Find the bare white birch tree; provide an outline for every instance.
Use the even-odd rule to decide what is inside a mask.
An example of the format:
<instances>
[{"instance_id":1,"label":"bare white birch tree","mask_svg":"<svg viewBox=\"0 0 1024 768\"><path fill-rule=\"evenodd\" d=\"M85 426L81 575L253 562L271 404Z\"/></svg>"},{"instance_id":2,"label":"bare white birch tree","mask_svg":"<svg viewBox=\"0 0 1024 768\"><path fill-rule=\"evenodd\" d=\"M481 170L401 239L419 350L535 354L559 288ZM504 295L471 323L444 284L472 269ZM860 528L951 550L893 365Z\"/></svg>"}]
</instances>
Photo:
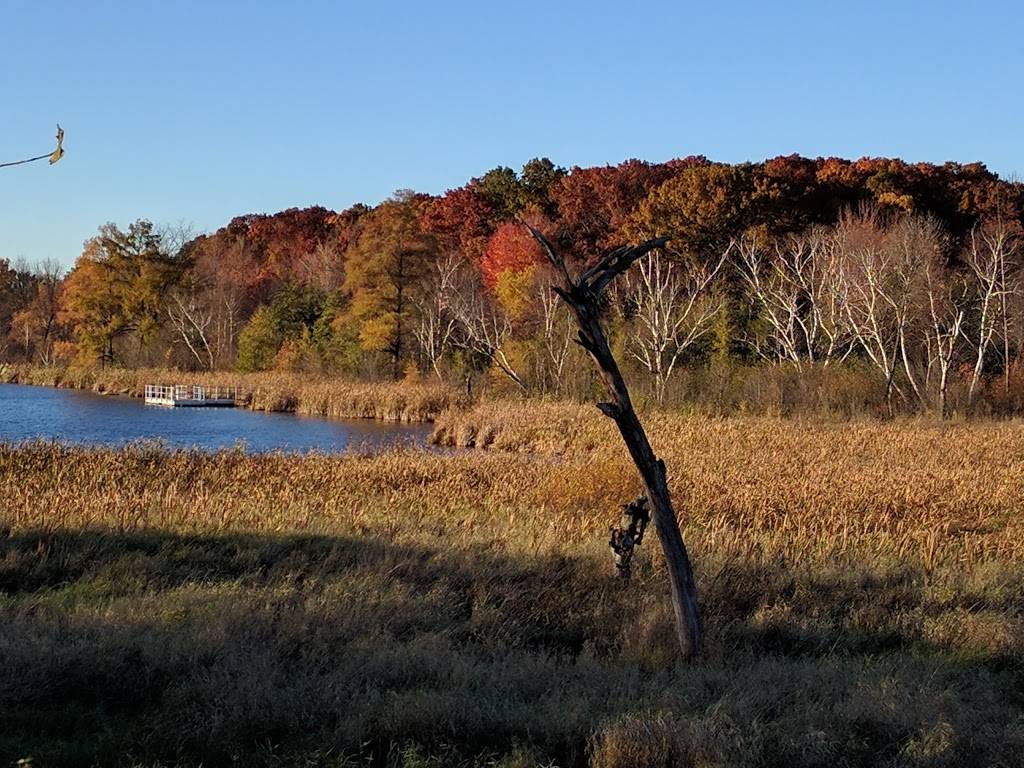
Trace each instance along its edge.
<instances>
[{"instance_id":1,"label":"bare white birch tree","mask_svg":"<svg viewBox=\"0 0 1024 768\"><path fill-rule=\"evenodd\" d=\"M327 294L337 289L342 283L344 279L344 252L338 243L332 240L326 240L318 243L308 252L301 255L298 260L295 271L299 280Z\"/></svg>"},{"instance_id":2,"label":"bare white birch tree","mask_svg":"<svg viewBox=\"0 0 1024 768\"><path fill-rule=\"evenodd\" d=\"M949 374L958 359L965 339L964 326L971 291L965 279L933 260L925 263L924 270L928 310L928 321L925 328L927 362L926 369L926 380L931 381L933 372L936 378L935 387L937 392L939 413L943 419L949 417L948 388Z\"/></svg>"},{"instance_id":3,"label":"bare white birch tree","mask_svg":"<svg viewBox=\"0 0 1024 768\"><path fill-rule=\"evenodd\" d=\"M575 328L572 316L554 290L550 281L542 281L538 288L538 297L540 312L543 359L540 367L542 387L547 392L550 384L550 391L556 396L561 394L564 383L565 369Z\"/></svg>"},{"instance_id":4,"label":"bare white birch tree","mask_svg":"<svg viewBox=\"0 0 1024 768\"><path fill-rule=\"evenodd\" d=\"M773 253L763 247L757 237L743 237L736 241L737 266L752 301L758 310L758 315L768 330L750 341L750 346L759 357L776 363L791 362L800 370L802 358L797 322L799 293L779 253Z\"/></svg>"},{"instance_id":5,"label":"bare white birch tree","mask_svg":"<svg viewBox=\"0 0 1024 768\"><path fill-rule=\"evenodd\" d=\"M488 297L478 279L467 278L459 281L453 293L452 309L459 327L452 337L453 345L483 357L490 363L494 364L524 392L528 389L512 361L506 354L505 345L513 333L512 321L497 303Z\"/></svg>"},{"instance_id":6,"label":"bare white birch tree","mask_svg":"<svg viewBox=\"0 0 1024 768\"><path fill-rule=\"evenodd\" d=\"M751 298L768 330L768 351L760 340L755 340L752 346L761 357L779 362L790 361L800 370L804 360L825 365L836 359L845 359L854 347L844 309L844 282L840 279L834 232L821 226L804 233L792 235L769 250L761 246L756 238L745 237L736 242L737 266Z\"/></svg>"},{"instance_id":7,"label":"bare white birch tree","mask_svg":"<svg viewBox=\"0 0 1024 768\"><path fill-rule=\"evenodd\" d=\"M239 276L254 269L256 260L252 247L244 237L237 237L214 262L207 261L196 266L196 272L208 287L205 299L212 311L213 317L210 337L216 368L232 362L236 356L238 336L244 324L243 319L252 310L251 301L247 296L245 287L239 280Z\"/></svg>"},{"instance_id":8,"label":"bare white birch tree","mask_svg":"<svg viewBox=\"0 0 1024 768\"><path fill-rule=\"evenodd\" d=\"M206 299L201 288L191 278L187 283L178 287L168 295L167 315L175 334L187 348L201 368L212 371L215 367L215 353L210 341L210 333L214 320L215 310Z\"/></svg>"},{"instance_id":9,"label":"bare white birch tree","mask_svg":"<svg viewBox=\"0 0 1024 768\"><path fill-rule=\"evenodd\" d=\"M432 266L424 295L416 300L419 316L418 326L413 331L422 352L438 379L443 380L440 362L452 344L458 327L458 320L454 305L456 297L455 293L461 266L461 259L454 254L448 254L437 260Z\"/></svg>"},{"instance_id":10,"label":"bare white birch tree","mask_svg":"<svg viewBox=\"0 0 1024 768\"><path fill-rule=\"evenodd\" d=\"M208 283L195 275L191 258L187 252L187 245L194 239L194 230L186 221L180 221L174 224L163 225L158 229L161 244L166 253L181 261L186 270L182 280L166 296L166 313L176 340L183 343L200 368L206 370L213 370L215 366L214 351L210 341L210 333L214 315Z\"/></svg>"},{"instance_id":11,"label":"bare white birch tree","mask_svg":"<svg viewBox=\"0 0 1024 768\"><path fill-rule=\"evenodd\" d=\"M907 399L897 380L897 374L902 370L904 381L922 405L927 404L919 373L911 362L910 348L913 341L913 327L919 313L923 290L922 285L925 265L937 256L941 246L941 233L935 220L919 217L905 217L886 227L881 224L876 212L869 211L845 216L837 227L837 252L840 258L845 309L851 332L868 359L884 375L887 407L892 416L892 397L895 392Z\"/></svg>"},{"instance_id":12,"label":"bare white birch tree","mask_svg":"<svg viewBox=\"0 0 1024 768\"><path fill-rule=\"evenodd\" d=\"M628 336L628 351L654 378L656 399L661 404L664 400L667 382L682 354L710 331L716 316L722 308L722 301L711 294L709 287L722 268L729 254L728 248L716 261L686 269L674 265L654 250L638 261L638 275L630 280L627 290L633 316L633 327Z\"/></svg>"},{"instance_id":13,"label":"bare white birch tree","mask_svg":"<svg viewBox=\"0 0 1024 768\"><path fill-rule=\"evenodd\" d=\"M237 349L238 338L242 325L242 312L244 301L241 290L233 285L222 285L214 289L214 307L213 334L215 361L217 366L223 365L223 362L233 360Z\"/></svg>"},{"instance_id":14,"label":"bare white birch tree","mask_svg":"<svg viewBox=\"0 0 1024 768\"><path fill-rule=\"evenodd\" d=\"M1012 279L1018 270L1018 241L1001 218L986 226L972 231L964 259L974 279L977 304L976 325L971 338L975 351L973 368L968 393L968 401L972 402L984 372L986 356L996 339L997 334L1001 337L1004 366L1004 385L1008 388L1010 331L1010 312L1011 300L1017 288Z\"/></svg>"}]
</instances>

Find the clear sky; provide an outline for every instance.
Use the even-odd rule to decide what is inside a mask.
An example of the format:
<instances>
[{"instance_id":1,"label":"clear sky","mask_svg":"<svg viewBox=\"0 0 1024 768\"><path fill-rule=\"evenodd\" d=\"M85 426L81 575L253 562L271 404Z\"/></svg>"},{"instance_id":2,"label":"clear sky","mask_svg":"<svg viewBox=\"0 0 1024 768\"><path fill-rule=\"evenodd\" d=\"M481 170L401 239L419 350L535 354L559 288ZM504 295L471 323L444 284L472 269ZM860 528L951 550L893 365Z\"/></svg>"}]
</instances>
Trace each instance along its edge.
<instances>
[{"instance_id":1,"label":"clear sky","mask_svg":"<svg viewBox=\"0 0 1024 768\"><path fill-rule=\"evenodd\" d=\"M56 121L66 129L66 158L52 169L43 162L0 171L0 257L56 258L69 265L100 224L147 218L159 223L190 222L197 231L214 230L238 214L317 204L339 209L361 201L372 205L400 187L439 193L499 164L517 168L536 155L565 166L616 163L631 156L656 161L697 153L730 163L796 152L810 156L899 156L912 161L982 161L1003 176L1024 175L1022 75L1024 71L1024 7L1012 0L934 2L600 2L443 2L154 2L28 2L0 0L0 163L50 151Z\"/></svg>"}]
</instances>

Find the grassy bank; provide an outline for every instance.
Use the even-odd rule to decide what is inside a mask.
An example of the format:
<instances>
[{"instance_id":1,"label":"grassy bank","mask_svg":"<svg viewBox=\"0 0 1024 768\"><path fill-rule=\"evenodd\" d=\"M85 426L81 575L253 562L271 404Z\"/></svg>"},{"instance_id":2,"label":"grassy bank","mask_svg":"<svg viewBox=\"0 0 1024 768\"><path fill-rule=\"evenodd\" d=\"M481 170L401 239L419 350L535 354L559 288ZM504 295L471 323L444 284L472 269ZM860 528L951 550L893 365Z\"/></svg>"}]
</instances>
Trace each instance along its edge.
<instances>
[{"instance_id":1,"label":"grassy bank","mask_svg":"<svg viewBox=\"0 0 1024 768\"><path fill-rule=\"evenodd\" d=\"M526 452L555 455L584 453L620 445L621 439L612 421L600 413L592 403L545 401L484 400L467 407L455 408L441 414L434 422L431 443L440 446L489 449L512 452ZM648 406L640 409L641 419L657 449L670 452L684 448L679 431L688 432L693 425L717 424L722 430L735 423L744 434L752 424L778 424L781 430L789 422L798 433L803 426L825 433L866 430L872 434L946 434L984 435L1006 429L1012 431L1024 427L1024 420L962 418L944 421L935 416L911 416L890 420L873 417L838 417L833 414L793 416L714 415L701 412L682 412Z\"/></svg>"},{"instance_id":2,"label":"grassy bank","mask_svg":"<svg viewBox=\"0 0 1024 768\"><path fill-rule=\"evenodd\" d=\"M537 419L560 458L492 451L439 455L405 451L368 456L298 457L70 449L51 446L0 447L0 756L34 756L36 765L388 765L731 766L940 766L1016 764L1024 746L1024 482L1024 430L1011 424L936 426L905 424L810 425L766 419L656 421L654 440L668 462L673 490L696 565L708 630L708 654L692 667L675 664L670 614L657 550L645 543L630 586L617 582L604 542L617 504L637 490L627 459L598 420L554 405ZM568 445L552 438L570 425L580 427Z\"/></svg>"},{"instance_id":3,"label":"grassy bank","mask_svg":"<svg viewBox=\"0 0 1024 768\"><path fill-rule=\"evenodd\" d=\"M367 383L309 375L278 373L183 373L179 371L159 369L81 368L39 367L8 365L0 367L0 380L13 383L87 390L98 393L142 397L145 385L186 383L213 386L235 387L244 393L240 403L254 410L296 413L329 418L369 418L393 421L419 422L432 421L445 409L461 407L465 401L461 392L438 384L417 382Z\"/></svg>"}]
</instances>

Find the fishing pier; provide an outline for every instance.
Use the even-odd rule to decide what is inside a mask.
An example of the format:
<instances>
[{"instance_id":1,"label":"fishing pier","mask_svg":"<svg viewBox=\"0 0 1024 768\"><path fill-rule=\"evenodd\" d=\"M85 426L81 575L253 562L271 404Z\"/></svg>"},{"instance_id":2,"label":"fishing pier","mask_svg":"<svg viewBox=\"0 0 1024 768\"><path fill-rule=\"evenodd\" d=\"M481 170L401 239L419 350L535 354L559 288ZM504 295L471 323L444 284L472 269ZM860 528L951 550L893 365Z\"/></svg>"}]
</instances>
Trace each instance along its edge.
<instances>
[{"instance_id":1,"label":"fishing pier","mask_svg":"<svg viewBox=\"0 0 1024 768\"><path fill-rule=\"evenodd\" d=\"M193 385L146 385L144 391L144 402L149 405L156 405L168 407L235 407L239 391L233 387L213 387Z\"/></svg>"}]
</instances>

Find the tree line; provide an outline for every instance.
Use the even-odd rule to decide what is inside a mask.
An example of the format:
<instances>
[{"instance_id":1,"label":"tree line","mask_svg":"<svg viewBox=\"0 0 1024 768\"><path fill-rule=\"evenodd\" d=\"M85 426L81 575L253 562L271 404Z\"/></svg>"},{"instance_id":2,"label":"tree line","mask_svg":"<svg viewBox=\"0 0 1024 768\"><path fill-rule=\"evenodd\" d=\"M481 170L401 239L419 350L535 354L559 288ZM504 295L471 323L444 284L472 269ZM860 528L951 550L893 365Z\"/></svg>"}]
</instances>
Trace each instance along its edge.
<instances>
[{"instance_id":1,"label":"tree line","mask_svg":"<svg viewBox=\"0 0 1024 768\"><path fill-rule=\"evenodd\" d=\"M682 376L719 366L752 371L769 367L812 379L826 369L855 370L874 386L885 411L932 410L943 413L1010 396L1022 383L1021 234L1024 186L1000 179L981 164L911 164L892 159L787 158L731 165L693 156L660 164L631 160L616 166L562 169L546 159L531 160L518 172L502 166L438 197L402 190L375 207L360 205L338 212L319 207L237 217L215 233L193 236L181 227L159 227L145 220L100 228L65 276L55 264L0 263L0 343L4 358L41 364L158 365L207 370L279 370L329 373L370 379L428 375L448 382L485 377L491 386L555 396L582 396L595 382L573 339L571 320L552 290L550 267L524 223L543 233L576 269L592 263L614 246L667 234L669 244L645 257L605 299L609 338L629 364L626 371L654 401L675 401Z\"/></svg>"}]
</instances>

